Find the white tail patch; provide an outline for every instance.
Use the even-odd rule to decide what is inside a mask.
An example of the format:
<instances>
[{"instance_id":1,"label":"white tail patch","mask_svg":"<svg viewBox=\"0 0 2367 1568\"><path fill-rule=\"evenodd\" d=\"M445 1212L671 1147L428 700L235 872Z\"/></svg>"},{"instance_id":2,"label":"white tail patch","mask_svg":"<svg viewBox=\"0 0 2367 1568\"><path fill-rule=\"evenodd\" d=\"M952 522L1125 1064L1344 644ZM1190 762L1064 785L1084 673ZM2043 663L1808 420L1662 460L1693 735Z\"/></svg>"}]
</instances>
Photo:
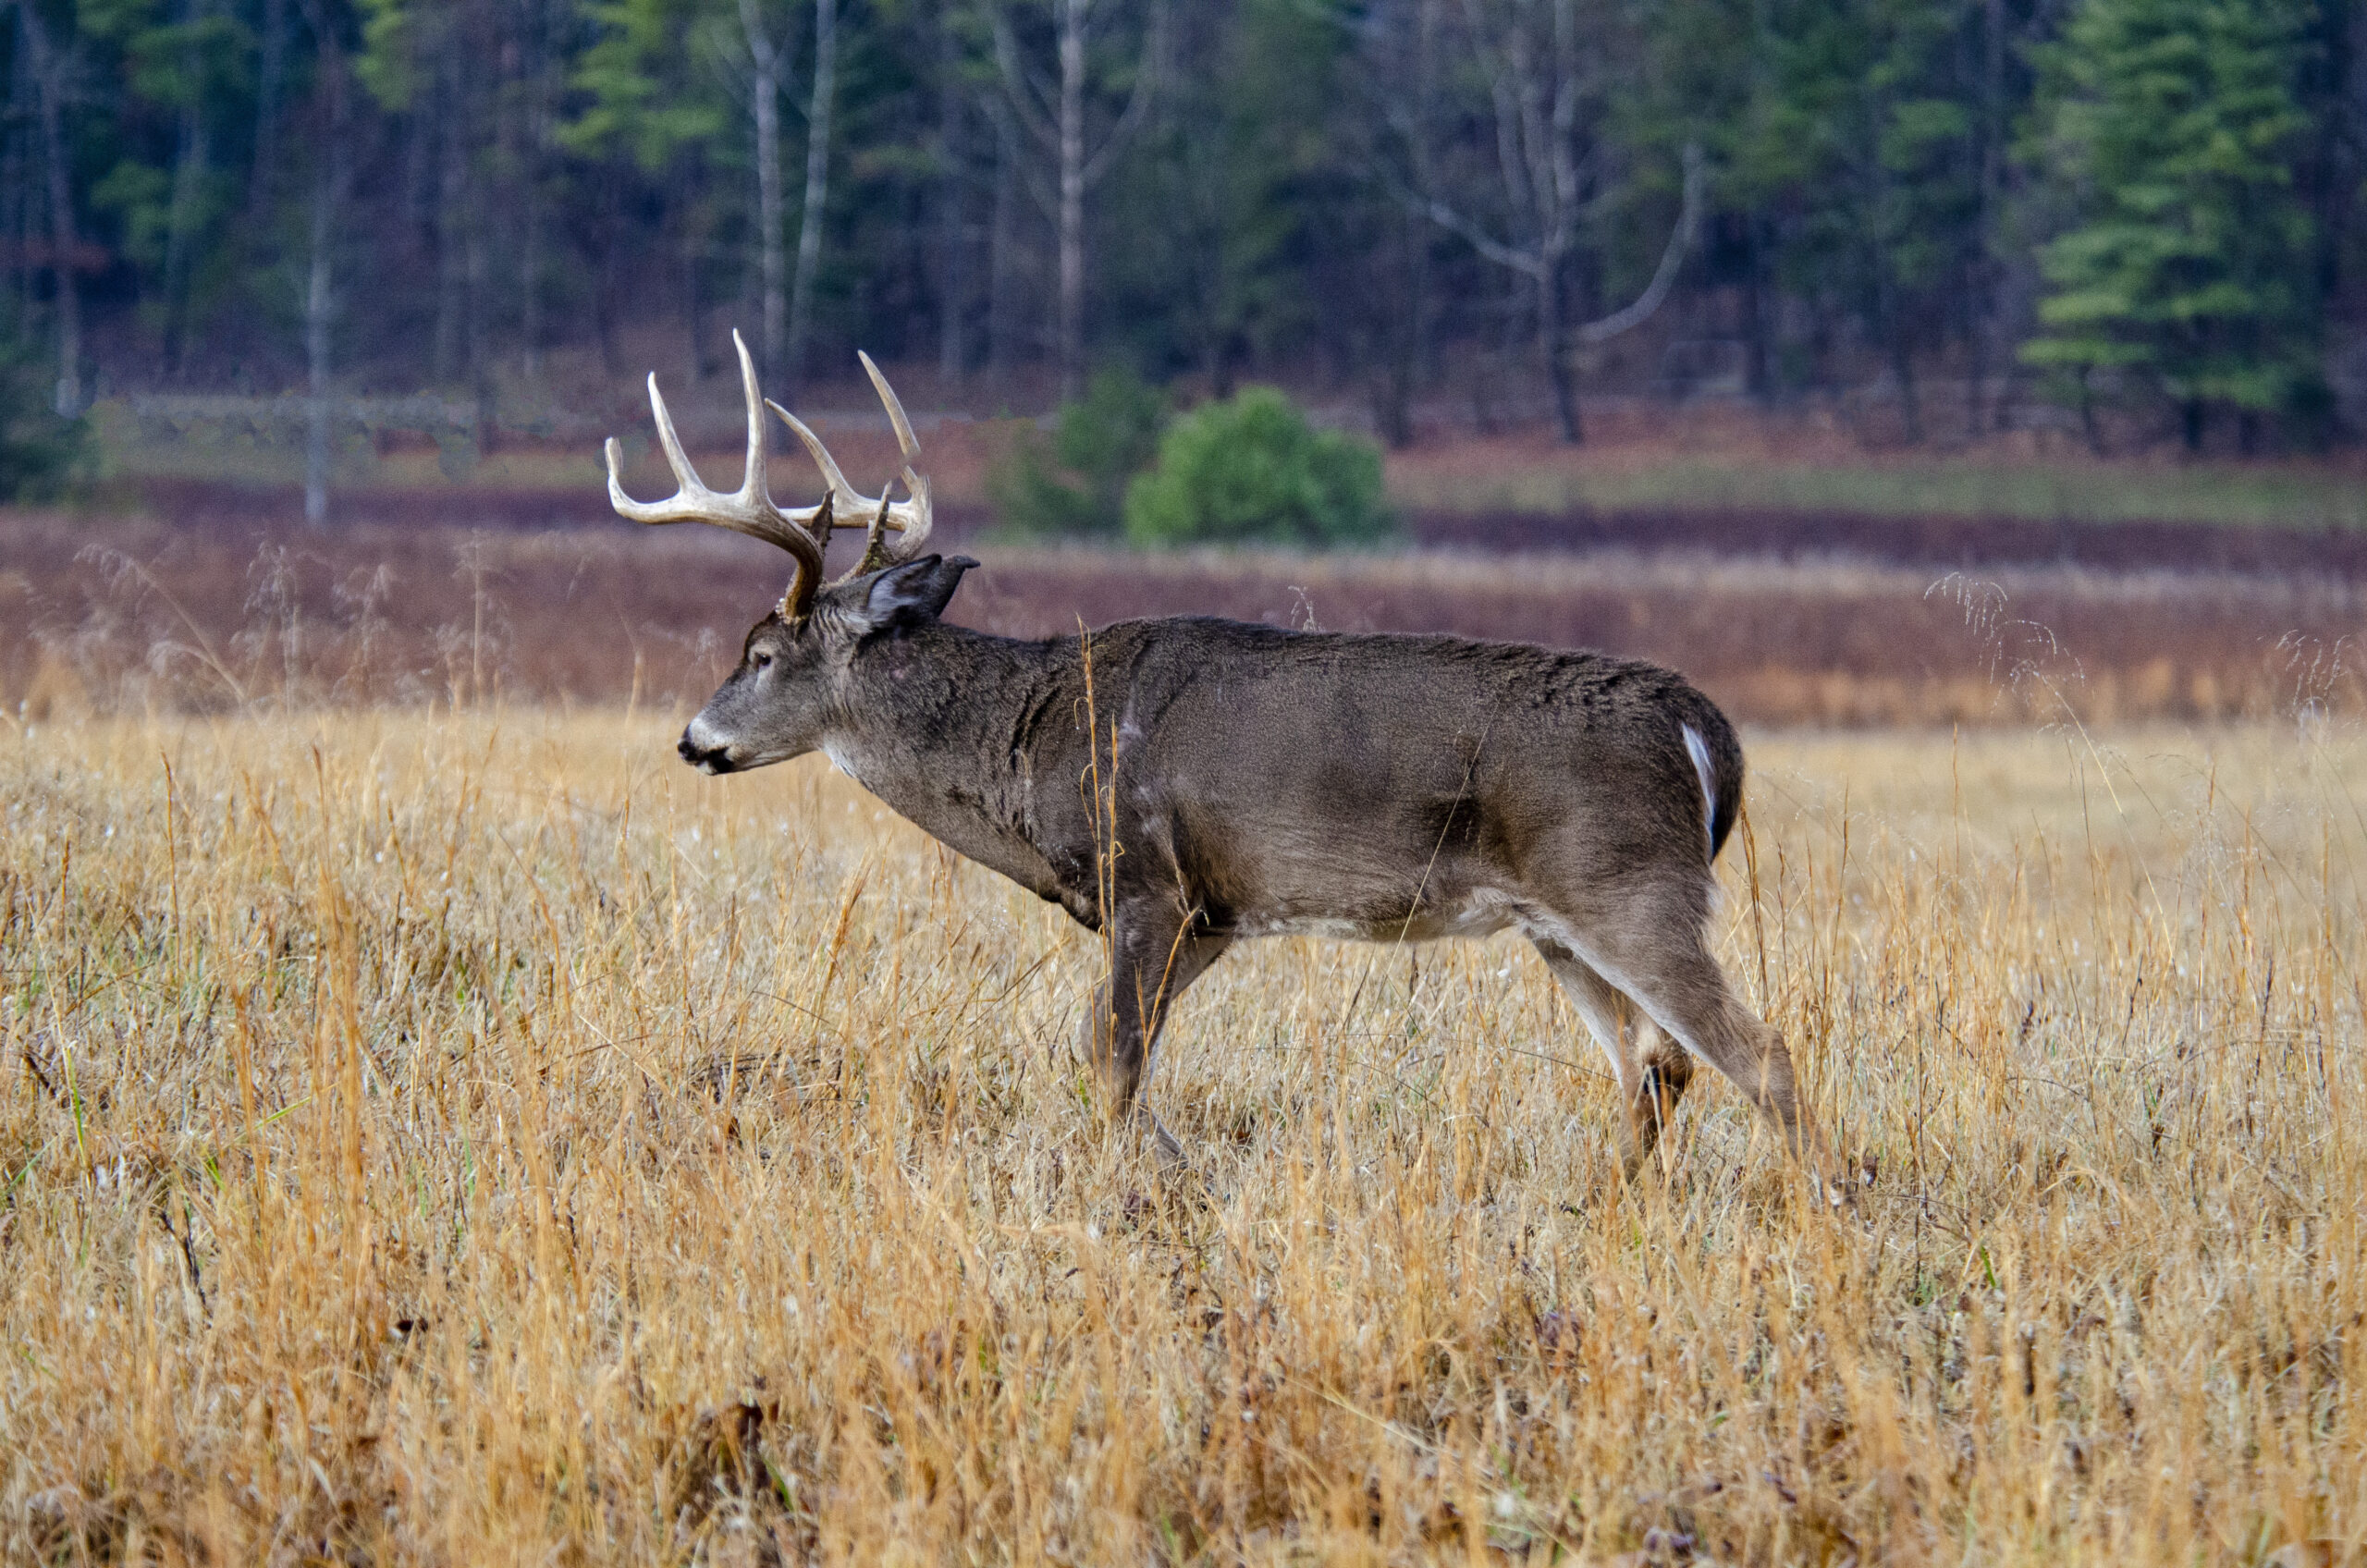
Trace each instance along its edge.
<instances>
[{"instance_id":1,"label":"white tail patch","mask_svg":"<svg viewBox=\"0 0 2367 1568\"><path fill-rule=\"evenodd\" d=\"M1695 768L1700 784L1704 804L1705 835L1714 847L1716 805L1713 765L1705 741L1694 726L1682 725L1682 734L1686 750Z\"/></svg>"}]
</instances>

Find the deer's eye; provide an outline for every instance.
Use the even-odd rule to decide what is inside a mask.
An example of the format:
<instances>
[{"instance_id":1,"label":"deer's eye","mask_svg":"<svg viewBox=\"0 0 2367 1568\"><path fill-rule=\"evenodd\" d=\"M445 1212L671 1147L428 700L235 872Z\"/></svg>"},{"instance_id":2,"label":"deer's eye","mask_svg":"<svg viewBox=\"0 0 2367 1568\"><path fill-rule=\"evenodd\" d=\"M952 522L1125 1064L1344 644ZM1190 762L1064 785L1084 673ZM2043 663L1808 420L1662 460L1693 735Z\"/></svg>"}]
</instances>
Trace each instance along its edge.
<instances>
[{"instance_id":1,"label":"deer's eye","mask_svg":"<svg viewBox=\"0 0 2367 1568\"><path fill-rule=\"evenodd\" d=\"M751 655L750 662L753 668L760 670L769 667L773 662L773 655L767 651L758 651Z\"/></svg>"}]
</instances>

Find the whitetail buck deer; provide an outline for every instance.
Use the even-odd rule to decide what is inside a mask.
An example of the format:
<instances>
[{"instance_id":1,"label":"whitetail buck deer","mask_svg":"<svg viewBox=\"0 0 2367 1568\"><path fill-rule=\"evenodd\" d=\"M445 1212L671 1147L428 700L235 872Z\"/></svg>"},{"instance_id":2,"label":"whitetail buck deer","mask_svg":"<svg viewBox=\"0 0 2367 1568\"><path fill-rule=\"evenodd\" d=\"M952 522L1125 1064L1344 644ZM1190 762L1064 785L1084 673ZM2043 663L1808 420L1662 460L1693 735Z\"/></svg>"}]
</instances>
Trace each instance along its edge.
<instances>
[{"instance_id":1,"label":"whitetail buck deer","mask_svg":"<svg viewBox=\"0 0 2367 1568\"><path fill-rule=\"evenodd\" d=\"M1534 943L1610 1059L1628 1106L1625 1164L1632 1175L1650 1154L1699 1058L1733 1080L1830 1195L1839 1195L1781 1039L1735 998L1705 941L1715 858L1738 814L1745 766L1732 726L1709 700L1671 670L1595 654L1435 636L1323 634L1186 616L1121 622L1091 634L1028 642L985 634L938 619L974 559L919 553L931 529L930 492L908 418L874 363L863 359L901 444L906 500L853 492L817 436L783 408L764 402L744 344L739 347L748 420L744 481L735 495L709 491L687 461L653 374L649 389L658 435L681 489L668 501L636 503L620 487L618 443L607 443L610 498L621 516L643 523L709 522L774 543L795 557L789 590L747 636L741 664L682 733L680 755L711 775L747 770L817 751L920 828L1106 934L1111 960L1084 1039L1115 1114L1147 1122L1165 1159L1181 1152L1137 1096L1171 1005L1237 938L1290 932L1397 942L1518 929ZM803 443L828 485L815 508L781 509L767 492L763 408L769 406ZM842 519L866 527L863 559L825 587L824 548Z\"/></svg>"}]
</instances>

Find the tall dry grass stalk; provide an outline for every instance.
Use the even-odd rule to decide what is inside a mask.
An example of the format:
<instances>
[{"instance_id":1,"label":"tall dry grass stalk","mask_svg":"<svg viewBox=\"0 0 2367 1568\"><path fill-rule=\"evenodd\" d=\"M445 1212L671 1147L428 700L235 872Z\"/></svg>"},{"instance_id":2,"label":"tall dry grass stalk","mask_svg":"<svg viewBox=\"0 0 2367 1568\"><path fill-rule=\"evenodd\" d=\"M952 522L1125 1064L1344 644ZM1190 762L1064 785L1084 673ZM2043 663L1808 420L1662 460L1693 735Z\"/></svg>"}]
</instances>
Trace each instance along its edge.
<instances>
[{"instance_id":1,"label":"tall dry grass stalk","mask_svg":"<svg viewBox=\"0 0 2367 1568\"><path fill-rule=\"evenodd\" d=\"M1539 962L1513 940L1407 950L1274 941L1237 949L1179 1009L1153 1093L1201 1173L1174 1189L1103 1134L1073 1036L1098 944L812 765L712 782L676 767L654 718L359 712L280 721L111 721L8 730L0 746L0 1557L21 1562L1543 1562L2254 1563L2287 1546L2340 1561L2367 1540L2361 952L2367 746L2349 734L2250 731L1760 741L1750 807L1755 879L1729 856L1723 953L1795 1043L1826 1125L1880 1162L1859 1219L1818 1219L1723 1084L1699 1088L1678 1118L1665 1179L1618 1188L1608 1080Z\"/></svg>"}]
</instances>

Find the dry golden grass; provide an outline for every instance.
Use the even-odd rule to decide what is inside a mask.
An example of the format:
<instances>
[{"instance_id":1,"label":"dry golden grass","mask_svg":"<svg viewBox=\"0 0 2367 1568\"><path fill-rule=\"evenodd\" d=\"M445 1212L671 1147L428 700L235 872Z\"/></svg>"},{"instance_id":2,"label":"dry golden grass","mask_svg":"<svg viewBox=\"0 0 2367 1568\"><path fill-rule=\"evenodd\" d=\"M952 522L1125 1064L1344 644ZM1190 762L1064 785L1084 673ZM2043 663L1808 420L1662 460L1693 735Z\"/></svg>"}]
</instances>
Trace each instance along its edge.
<instances>
[{"instance_id":1,"label":"dry golden grass","mask_svg":"<svg viewBox=\"0 0 2367 1568\"><path fill-rule=\"evenodd\" d=\"M1617 1188L1609 1084L1539 962L1513 940L1404 951L1284 941L1237 949L1181 1008L1153 1092L1200 1177L1171 1188L1102 1134L1071 1035L1098 948L1027 897L948 855L816 765L707 781L671 763L668 716L359 712L11 727L0 741L0 1557L14 1562L2254 1562L2348 1561L2367 1538L2361 953L2367 744L2346 730L1758 740L1750 840L1730 851L1721 937L1732 971L1793 1038L1837 1141L1880 1158L1859 1218L1817 1219L1723 1084L1687 1101L1666 1180Z\"/></svg>"}]
</instances>

